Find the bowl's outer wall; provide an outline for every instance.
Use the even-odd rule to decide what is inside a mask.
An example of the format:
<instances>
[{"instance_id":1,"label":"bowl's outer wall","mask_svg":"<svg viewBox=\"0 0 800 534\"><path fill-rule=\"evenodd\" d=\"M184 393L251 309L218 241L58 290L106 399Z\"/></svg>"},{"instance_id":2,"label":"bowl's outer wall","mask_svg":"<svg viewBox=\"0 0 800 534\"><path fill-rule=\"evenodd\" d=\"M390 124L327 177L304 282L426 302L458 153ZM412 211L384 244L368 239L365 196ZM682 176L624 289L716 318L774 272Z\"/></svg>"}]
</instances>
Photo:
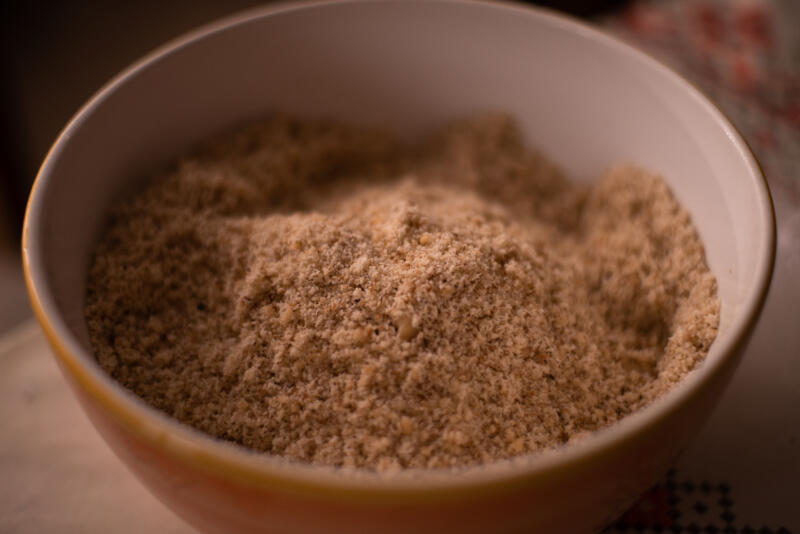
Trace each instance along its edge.
<instances>
[{"instance_id":1,"label":"bowl's outer wall","mask_svg":"<svg viewBox=\"0 0 800 534\"><path fill-rule=\"evenodd\" d=\"M596 532L632 504L632 500L648 488L664 473L709 415L735 370L742 353L741 347L718 371L709 383L659 425L655 425L619 447L607 449L590 461L557 471L544 483L533 479L521 485L496 488L491 493L465 497L434 495L427 501L365 503L346 499L339 500L238 483L225 476L201 469L162 452L158 446L143 440L121 424L65 373L79 400L95 427L115 452L138 478L164 503L181 517L201 531L213 534L233 533L274 534L331 534L361 532L436 534L444 532L472 533L583 534Z\"/></svg>"},{"instance_id":2,"label":"bowl's outer wall","mask_svg":"<svg viewBox=\"0 0 800 534\"><path fill-rule=\"evenodd\" d=\"M103 227L110 202L132 190L152 171L197 141L242 120L273 109L309 115L323 115L396 126L402 135L414 135L453 117L487 109L507 109L519 118L529 142L551 155L573 175L585 180L617 160L632 160L664 174L680 201L689 209L705 243L710 266L719 280L723 311L722 338L752 294L763 257L750 251L762 251L768 232L753 176L740 149L706 103L658 66L588 30L558 18L506 6L444 2L359 2L294 10L275 17L258 15L195 41L187 41L117 79L68 126L44 164L32 196L23 247L31 243L26 275L34 306L65 373L95 426L132 471L165 503L199 529L209 532L591 532L612 518L661 475L709 413L741 354L743 338L730 353L713 349L701 380L660 419L652 418L627 437L572 462L487 485L472 493L445 490L422 493L426 498L360 499L247 482L163 445L166 428L134 402L102 372L92 358L83 315L86 272L93 247ZM160 430L154 433L138 432L132 421L139 419ZM739 332L749 333L754 323L749 319ZM758 311L763 293L751 305Z\"/></svg>"}]
</instances>

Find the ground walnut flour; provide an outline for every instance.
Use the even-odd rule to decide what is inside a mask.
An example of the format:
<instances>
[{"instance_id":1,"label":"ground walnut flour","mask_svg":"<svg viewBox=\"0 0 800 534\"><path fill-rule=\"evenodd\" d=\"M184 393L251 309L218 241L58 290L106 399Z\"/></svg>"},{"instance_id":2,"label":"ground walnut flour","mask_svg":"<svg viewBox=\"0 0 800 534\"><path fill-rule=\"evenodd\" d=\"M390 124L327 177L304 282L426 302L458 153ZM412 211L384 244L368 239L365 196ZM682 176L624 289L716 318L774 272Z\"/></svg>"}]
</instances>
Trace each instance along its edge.
<instances>
[{"instance_id":1,"label":"ground walnut flour","mask_svg":"<svg viewBox=\"0 0 800 534\"><path fill-rule=\"evenodd\" d=\"M589 187L569 184L551 164L524 145L512 120L502 115L487 115L451 125L418 147L405 147L378 133L340 124L275 116L207 146L152 183L141 195L118 207L92 262L85 316L99 363L118 381L158 409L204 432L267 453L318 464L369 468L385 472L408 468L463 467L553 447L614 422L664 393L702 360L716 334L719 312L715 281L705 264L703 248L689 218L659 178L633 166L616 167Z\"/></svg>"}]
</instances>

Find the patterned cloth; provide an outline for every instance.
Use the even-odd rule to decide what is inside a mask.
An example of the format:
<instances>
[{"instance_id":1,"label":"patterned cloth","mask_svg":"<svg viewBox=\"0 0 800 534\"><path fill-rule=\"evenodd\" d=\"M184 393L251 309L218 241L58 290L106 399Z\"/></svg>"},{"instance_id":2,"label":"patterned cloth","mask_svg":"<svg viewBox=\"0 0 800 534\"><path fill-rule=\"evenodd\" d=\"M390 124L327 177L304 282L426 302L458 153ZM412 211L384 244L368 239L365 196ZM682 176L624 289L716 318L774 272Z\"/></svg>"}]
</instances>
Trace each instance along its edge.
<instances>
[{"instance_id":1,"label":"patterned cloth","mask_svg":"<svg viewBox=\"0 0 800 534\"><path fill-rule=\"evenodd\" d=\"M800 0L639 0L629 5L624 11L600 22L606 29L671 66L705 92L731 120L747 140L761 164L771 188L778 214L778 261L773 287L792 283L795 294L798 282L795 276L780 281L780 273L796 267L800 253L800 85ZM788 534L791 530L778 519L761 516L759 525L743 520L737 513L737 487L722 481L696 481L684 472L673 470L605 533L629 532L773 534ZM795 487L782 490L793 493L795 502L800 494ZM796 447L792 460L796 467L800 453ZM794 344L789 336L787 346Z\"/></svg>"},{"instance_id":2,"label":"patterned cloth","mask_svg":"<svg viewBox=\"0 0 800 534\"><path fill-rule=\"evenodd\" d=\"M795 202L800 202L800 2L796 0L646 0L633 3L621 13L603 22L606 29L650 53L698 85L728 116L747 140L763 167L772 188L780 194L791 194Z\"/></svg>"},{"instance_id":3,"label":"patterned cloth","mask_svg":"<svg viewBox=\"0 0 800 534\"><path fill-rule=\"evenodd\" d=\"M644 532L687 534L792 534L789 529L781 526L774 529L761 525L740 524L736 512L736 506L730 485L724 482L695 481L679 479L675 470L671 470L663 480L648 492L612 526L606 530L605 534L625 532L635 533Z\"/></svg>"}]
</instances>

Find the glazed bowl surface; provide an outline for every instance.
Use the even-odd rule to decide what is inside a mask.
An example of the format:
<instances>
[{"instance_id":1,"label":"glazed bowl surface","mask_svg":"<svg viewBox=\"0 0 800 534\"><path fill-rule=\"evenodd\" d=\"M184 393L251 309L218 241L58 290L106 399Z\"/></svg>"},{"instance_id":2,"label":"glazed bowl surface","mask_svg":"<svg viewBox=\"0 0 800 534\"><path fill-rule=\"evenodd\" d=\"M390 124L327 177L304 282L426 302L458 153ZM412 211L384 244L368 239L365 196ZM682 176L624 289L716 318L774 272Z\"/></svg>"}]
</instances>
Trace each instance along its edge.
<instances>
[{"instance_id":1,"label":"glazed bowl surface","mask_svg":"<svg viewBox=\"0 0 800 534\"><path fill-rule=\"evenodd\" d=\"M774 216L768 189L752 152L724 116L690 84L646 55L591 28L557 14L511 4L452 1L352 1L288 4L257 9L207 26L154 52L107 84L75 116L56 141L41 168L30 197L23 232L23 262L32 305L64 373L92 422L114 451L160 500L203 532L543 532L595 532L621 512L665 471L706 419L735 368L762 307L771 276L775 250ZM642 410L572 446L454 474L432 472L384 479L364 473L355 476L259 455L205 436L157 412L111 379L93 358L83 314L88 265L113 203L139 188L147 177L202 140L242 122L275 111L310 117L326 117L384 128L410 140L454 118L489 110L503 110L517 117L527 142L547 154L575 180L591 180L615 162L632 162L662 174L699 229L722 304L719 334L705 362L671 392Z\"/></svg>"}]
</instances>

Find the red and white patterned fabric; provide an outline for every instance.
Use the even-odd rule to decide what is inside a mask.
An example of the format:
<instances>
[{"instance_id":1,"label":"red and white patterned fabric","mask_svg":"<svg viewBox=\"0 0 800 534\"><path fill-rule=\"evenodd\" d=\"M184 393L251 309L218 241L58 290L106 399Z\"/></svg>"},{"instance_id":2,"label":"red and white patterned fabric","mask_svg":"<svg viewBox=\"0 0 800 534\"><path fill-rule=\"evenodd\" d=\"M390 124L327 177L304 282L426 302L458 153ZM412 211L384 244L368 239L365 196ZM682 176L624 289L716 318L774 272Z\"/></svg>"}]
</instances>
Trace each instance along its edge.
<instances>
[{"instance_id":1,"label":"red and white patterned fabric","mask_svg":"<svg viewBox=\"0 0 800 534\"><path fill-rule=\"evenodd\" d=\"M606 28L667 63L696 84L727 114L748 141L765 170L771 187L780 189L779 194L791 193L800 202L800 0L650 0L635 2L619 14L603 22Z\"/></svg>"}]
</instances>

